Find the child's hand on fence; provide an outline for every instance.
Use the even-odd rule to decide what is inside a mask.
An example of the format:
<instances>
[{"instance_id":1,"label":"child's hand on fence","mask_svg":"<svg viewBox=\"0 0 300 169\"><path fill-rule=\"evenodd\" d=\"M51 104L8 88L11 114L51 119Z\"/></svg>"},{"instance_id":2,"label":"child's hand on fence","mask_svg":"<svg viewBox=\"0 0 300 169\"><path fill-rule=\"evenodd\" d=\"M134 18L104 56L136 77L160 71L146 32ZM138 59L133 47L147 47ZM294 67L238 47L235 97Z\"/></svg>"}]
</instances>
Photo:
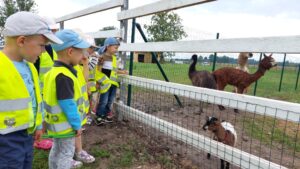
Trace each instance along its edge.
<instances>
[{"instance_id":1,"label":"child's hand on fence","mask_svg":"<svg viewBox=\"0 0 300 169\"><path fill-rule=\"evenodd\" d=\"M128 71L126 70L118 70L117 73L118 74L128 75Z\"/></svg>"}]
</instances>

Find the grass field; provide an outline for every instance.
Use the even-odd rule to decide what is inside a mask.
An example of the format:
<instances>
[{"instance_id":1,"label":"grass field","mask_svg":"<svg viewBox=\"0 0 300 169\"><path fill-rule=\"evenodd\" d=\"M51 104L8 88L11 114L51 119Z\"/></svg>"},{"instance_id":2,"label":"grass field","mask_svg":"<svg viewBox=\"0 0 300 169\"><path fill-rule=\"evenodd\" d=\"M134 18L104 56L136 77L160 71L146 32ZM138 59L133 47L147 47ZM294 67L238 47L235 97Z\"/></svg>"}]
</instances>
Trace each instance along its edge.
<instances>
[{"instance_id":1,"label":"grass field","mask_svg":"<svg viewBox=\"0 0 300 169\"><path fill-rule=\"evenodd\" d=\"M83 169L99 168L100 163L106 163L104 166L108 168L135 168L138 163L138 166L153 160L149 160L152 158L146 150L144 144L137 148L137 141L122 141L122 144L113 144L107 147L103 146L103 144L96 144L91 147L90 151L97 159L96 163L84 166ZM299 153L300 149L299 138L297 140L295 145L295 134L292 130L298 131L299 126L292 125L288 124L288 131L285 126L281 127L280 121L275 120L272 118L262 119L264 118L256 118L255 120L246 118L244 121L245 132L250 136L266 144L272 144L273 141L277 143L284 143L285 147ZM257 92L257 96L292 102L300 103L300 85L298 90L295 92L295 87L297 72L294 68L288 68L285 70L283 80L281 92L278 91L281 72L281 68L274 68L266 73L258 82ZM189 64L161 64L168 77L171 82L192 85L188 77L188 72ZM164 80L156 64L138 63L134 63L133 70L133 75L143 77L160 80ZM36 150L33 169L42 169L47 168L48 155L47 151ZM162 154L153 159L158 162L162 168L173 168L172 163L168 156ZM211 66L206 66L198 65L196 70L206 70L211 71ZM248 93L248 94L253 96L254 84L253 82ZM256 67L251 67L249 72L253 73L256 71ZM232 91L233 87L229 86L225 89L228 91ZM224 66L217 65L217 69ZM271 128L275 126L275 129Z\"/></svg>"},{"instance_id":2,"label":"grass field","mask_svg":"<svg viewBox=\"0 0 300 169\"><path fill-rule=\"evenodd\" d=\"M296 80L297 76L297 72L295 68L286 68L283 78L282 87L280 92L278 92L281 73L281 68L274 68L269 71L267 71L263 77L259 79L257 89L256 96L264 97L269 98L286 101L300 103L300 96L299 98L300 90L300 85L297 91L295 89ZM162 64L163 69L171 82L179 83L183 84L192 85L188 77L188 72L189 64L172 64L166 63L168 64ZM134 63L133 70L133 75L136 76L151 78L151 79L164 80L156 64L142 63ZM197 65L197 70L206 70L211 71L213 67L209 66ZM248 94L253 96L254 90L254 82L250 87ZM250 72L253 73L256 71L256 67L250 67ZM227 85L226 90L228 91L232 91L233 87ZM217 69L224 66L217 65Z\"/></svg>"}]
</instances>

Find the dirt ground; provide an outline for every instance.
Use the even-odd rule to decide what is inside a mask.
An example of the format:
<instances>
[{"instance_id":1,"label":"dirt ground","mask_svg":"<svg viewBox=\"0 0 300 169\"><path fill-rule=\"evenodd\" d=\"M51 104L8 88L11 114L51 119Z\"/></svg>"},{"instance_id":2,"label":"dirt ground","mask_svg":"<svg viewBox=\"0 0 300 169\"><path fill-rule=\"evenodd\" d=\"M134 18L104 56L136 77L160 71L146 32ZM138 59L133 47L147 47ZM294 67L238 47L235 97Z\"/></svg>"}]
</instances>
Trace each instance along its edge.
<instances>
[{"instance_id":1,"label":"dirt ground","mask_svg":"<svg viewBox=\"0 0 300 169\"><path fill-rule=\"evenodd\" d=\"M140 130L136 130L130 126L129 122L116 122L102 126L91 125L87 127L84 133L83 138L83 147L96 157L97 159L96 163L84 166L83 168L98 169L130 168L135 169L146 169L181 168L198 168L192 166L190 161L188 163L186 159L180 159L172 154L166 149L157 143L157 142L146 139L147 136L140 132Z\"/></svg>"},{"instance_id":2,"label":"dirt ground","mask_svg":"<svg viewBox=\"0 0 300 169\"><path fill-rule=\"evenodd\" d=\"M231 123L235 126L238 136L236 147L244 151L290 168L300 168L300 156L299 152L295 152L292 148L289 148L280 143L274 141L269 144L267 144L259 139L256 139L250 136L256 131L246 132L246 126L244 121L249 121L254 124L258 120L264 120L265 117L242 111L236 113L231 109L228 108L223 111L219 111L216 105L204 103L202 114L200 111L200 102L187 98L180 98L184 106L182 109L177 104L173 96L160 93L154 93L146 90L142 92L138 91L133 94L132 104L134 108L140 110L178 125L200 134L210 137L211 134L202 130L202 126L205 122L205 116L214 116ZM207 161L205 152L198 152L187 146L179 143L171 139L161 135L160 143L168 146L173 151L192 161L192 164L197 166L199 168L218 168L219 160L215 158L208 160ZM281 125L286 126L285 132L293 131L296 137L300 126L290 125L284 121L279 121L279 126ZM269 124L265 124L264 129L267 128ZM185 151L183 154L177 153Z\"/></svg>"},{"instance_id":3,"label":"dirt ground","mask_svg":"<svg viewBox=\"0 0 300 169\"><path fill-rule=\"evenodd\" d=\"M117 120L113 123L102 126L97 126L93 124L87 127L83 135L83 147L97 158L94 164L85 165L82 169L119 169L117 168L139 169L216 169L220 167L220 160L212 155L211 159L207 159L207 152L196 150L182 142L174 139L132 119L127 118L127 121L118 122ZM263 117L242 111L234 114L233 110L228 108L223 111L219 111L216 105L203 103L203 113L200 112L200 102L189 98L179 98L185 107L178 107L174 96L161 93L155 93L145 90L143 91L135 91L132 96L132 107L165 120L200 134L211 137L210 133L202 130L202 126L205 122L205 116L214 116L232 123L237 131L238 139L236 147L244 151L293 169L300 168L300 157L299 152L295 152L288 148L282 146L282 144L274 142L270 145L252 137L251 134L247 133L245 125L243 121L250 119L255 122L256 119L262 119ZM278 125L287 126L287 132L292 132L300 130L281 121ZM231 165L231 169L237 169L238 167Z\"/></svg>"}]
</instances>

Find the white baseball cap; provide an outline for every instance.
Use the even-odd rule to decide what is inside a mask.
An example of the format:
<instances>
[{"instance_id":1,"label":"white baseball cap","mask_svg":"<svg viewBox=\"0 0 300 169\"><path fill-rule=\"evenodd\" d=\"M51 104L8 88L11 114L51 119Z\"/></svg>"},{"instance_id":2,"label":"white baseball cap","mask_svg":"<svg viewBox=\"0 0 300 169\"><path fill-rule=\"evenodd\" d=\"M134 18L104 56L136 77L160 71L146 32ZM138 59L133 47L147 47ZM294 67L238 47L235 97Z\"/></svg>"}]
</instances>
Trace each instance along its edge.
<instances>
[{"instance_id":1,"label":"white baseball cap","mask_svg":"<svg viewBox=\"0 0 300 169\"><path fill-rule=\"evenodd\" d=\"M4 26L4 29L2 33L5 37L21 36L21 35L25 36L32 35L43 35L52 42L57 44L61 44L64 42L54 35L48 25L44 20L44 19L36 14L29 12L21 11L23 12L18 12L8 17Z\"/></svg>"},{"instance_id":2,"label":"white baseball cap","mask_svg":"<svg viewBox=\"0 0 300 169\"><path fill-rule=\"evenodd\" d=\"M59 29L59 25L56 23L55 19L50 17L44 16L43 17L43 18L48 25L51 30L55 29L55 30Z\"/></svg>"}]
</instances>

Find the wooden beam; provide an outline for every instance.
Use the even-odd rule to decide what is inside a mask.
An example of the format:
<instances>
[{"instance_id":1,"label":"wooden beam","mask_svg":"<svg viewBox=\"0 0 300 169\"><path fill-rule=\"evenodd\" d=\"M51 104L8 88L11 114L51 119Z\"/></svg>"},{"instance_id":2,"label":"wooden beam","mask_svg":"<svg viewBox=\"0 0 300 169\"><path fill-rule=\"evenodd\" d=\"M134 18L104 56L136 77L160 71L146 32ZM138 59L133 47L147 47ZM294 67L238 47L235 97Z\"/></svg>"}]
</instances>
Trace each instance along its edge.
<instances>
[{"instance_id":1,"label":"wooden beam","mask_svg":"<svg viewBox=\"0 0 300 169\"><path fill-rule=\"evenodd\" d=\"M177 140L179 140L195 148L195 150L208 152L213 155L241 168L262 169L288 169L285 167L256 156L248 153L241 150L224 144L216 141L204 136L188 130L175 124L166 121L154 116L138 110L120 103L115 103L116 109L121 114L125 117L138 121L165 134L166 135L171 137Z\"/></svg>"},{"instance_id":2,"label":"wooden beam","mask_svg":"<svg viewBox=\"0 0 300 169\"><path fill-rule=\"evenodd\" d=\"M156 13L166 11L173 10L190 6L205 3L210 2L216 0L160 0L160 1L149 4L139 7L129 10L123 11L118 13L118 20L122 20L135 18L153 14Z\"/></svg>"},{"instance_id":3,"label":"wooden beam","mask_svg":"<svg viewBox=\"0 0 300 169\"><path fill-rule=\"evenodd\" d=\"M296 36L271 37L259 38L247 38L227 39L205 40L183 41L157 42L126 44L121 44L119 50L128 52L132 51L143 52L168 52L191 53L211 53L215 52L224 53L252 52L263 53L275 53L300 54L300 35Z\"/></svg>"},{"instance_id":4,"label":"wooden beam","mask_svg":"<svg viewBox=\"0 0 300 169\"><path fill-rule=\"evenodd\" d=\"M120 7L123 5L124 1L122 0L110 0L110 1L96 5L93 6L82 10L78 11L75 12L58 18L56 20L57 23L73 19L84 16L98 12L108 10L113 8Z\"/></svg>"},{"instance_id":5,"label":"wooden beam","mask_svg":"<svg viewBox=\"0 0 300 169\"><path fill-rule=\"evenodd\" d=\"M232 93L228 92L215 90L192 86L169 82L138 77L132 76L126 76L120 75L121 83L129 84L140 87L153 90L158 92L162 92L174 95L182 96L188 98L192 96L193 99L210 103L220 105L253 113L264 115L278 119L286 120L298 123L300 122L300 104L281 101L259 97L252 96Z\"/></svg>"},{"instance_id":6,"label":"wooden beam","mask_svg":"<svg viewBox=\"0 0 300 169\"><path fill-rule=\"evenodd\" d=\"M91 36L95 39L100 38L105 38L112 37L121 38L122 36L122 31L120 30L109 30L105 31L101 31L95 32L86 33Z\"/></svg>"}]
</instances>

